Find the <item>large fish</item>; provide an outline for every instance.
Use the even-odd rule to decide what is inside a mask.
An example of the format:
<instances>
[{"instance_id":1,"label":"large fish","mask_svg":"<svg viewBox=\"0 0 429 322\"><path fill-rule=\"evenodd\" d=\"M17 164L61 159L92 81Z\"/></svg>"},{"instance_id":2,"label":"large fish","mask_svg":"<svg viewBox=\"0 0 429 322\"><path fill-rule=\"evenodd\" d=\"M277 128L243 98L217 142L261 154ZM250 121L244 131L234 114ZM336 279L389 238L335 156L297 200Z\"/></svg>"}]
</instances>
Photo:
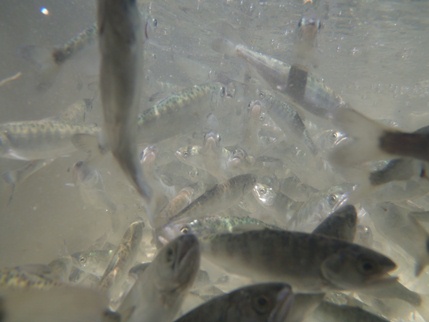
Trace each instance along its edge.
<instances>
[{"instance_id":1,"label":"large fish","mask_svg":"<svg viewBox=\"0 0 429 322\"><path fill-rule=\"evenodd\" d=\"M174 321L177 322L197 322L201 321L212 322L281 322L288 321L287 318L291 306L293 306L294 298L291 287L287 284L281 283L267 283L265 284L258 284L244 287L213 299L203 304Z\"/></svg>"},{"instance_id":2,"label":"large fish","mask_svg":"<svg viewBox=\"0 0 429 322\"><path fill-rule=\"evenodd\" d=\"M338 289L356 289L368 287L384 283L390 283L397 279L386 274L396 268L396 264L385 256L370 249L341 240L313 234L265 229L233 234L227 233L205 237L202 245L203 255L229 272L251 277L258 281L270 280L275 281L286 281L298 290L314 291Z\"/></svg>"},{"instance_id":3,"label":"large fish","mask_svg":"<svg viewBox=\"0 0 429 322\"><path fill-rule=\"evenodd\" d=\"M126 176L131 181L138 192L144 199L149 208L152 195L152 190L146 182L143 175L143 171L140 166L137 150L137 118L140 105L140 93L142 88L143 72L143 31L144 27L141 22L140 16L136 1L128 0L98 0L98 18L99 46L101 55L100 72L100 88L104 119L104 127L108 145Z\"/></svg>"},{"instance_id":4,"label":"large fish","mask_svg":"<svg viewBox=\"0 0 429 322\"><path fill-rule=\"evenodd\" d=\"M194 235L183 235L174 240L162 248L151 263L137 274L137 279L134 285L123 301L117 312L121 314L122 321L127 322L145 322L160 321L167 322L172 321L180 308L186 294L192 285L198 272L200 264L200 248L198 240Z\"/></svg>"}]
</instances>

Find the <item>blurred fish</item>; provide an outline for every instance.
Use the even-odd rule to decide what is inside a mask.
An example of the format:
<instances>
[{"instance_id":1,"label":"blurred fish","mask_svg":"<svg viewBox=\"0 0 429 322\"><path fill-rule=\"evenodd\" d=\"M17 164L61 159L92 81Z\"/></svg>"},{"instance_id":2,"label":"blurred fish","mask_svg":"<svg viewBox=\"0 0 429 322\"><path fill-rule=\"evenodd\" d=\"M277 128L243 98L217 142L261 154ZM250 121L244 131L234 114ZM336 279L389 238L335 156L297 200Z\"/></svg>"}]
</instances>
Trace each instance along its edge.
<instances>
[{"instance_id":1,"label":"blurred fish","mask_svg":"<svg viewBox=\"0 0 429 322\"><path fill-rule=\"evenodd\" d=\"M105 190L103 179L99 170L84 161L78 161L72 166L71 171L75 184L79 190L82 200L91 207L102 210L111 214L115 214L117 209L115 204Z\"/></svg>"},{"instance_id":2,"label":"blurred fish","mask_svg":"<svg viewBox=\"0 0 429 322\"><path fill-rule=\"evenodd\" d=\"M85 272L101 277L104 273L115 252L113 248L109 249L97 250L92 250L73 253L71 256L73 261L74 266Z\"/></svg>"},{"instance_id":3,"label":"blurred fish","mask_svg":"<svg viewBox=\"0 0 429 322\"><path fill-rule=\"evenodd\" d=\"M341 322L345 321L350 322L389 322L389 320L366 311L360 308L346 305L340 305L325 301L323 301L317 308L314 312L312 316L316 321L325 322Z\"/></svg>"},{"instance_id":4,"label":"blurred fish","mask_svg":"<svg viewBox=\"0 0 429 322\"><path fill-rule=\"evenodd\" d=\"M52 269L49 265L35 264L28 264L30 265L25 265L8 268L4 268L0 269L0 288L25 288L48 289L58 285L61 285L62 283L57 274L52 274Z\"/></svg>"},{"instance_id":5,"label":"blurred fish","mask_svg":"<svg viewBox=\"0 0 429 322\"><path fill-rule=\"evenodd\" d=\"M217 184L194 200L186 207L170 218L170 222L174 222L184 218L184 217L196 219L207 214L214 214L232 206L252 188L256 180L255 176L251 174L244 174L233 177L222 183Z\"/></svg>"},{"instance_id":6,"label":"blurred fish","mask_svg":"<svg viewBox=\"0 0 429 322\"><path fill-rule=\"evenodd\" d=\"M163 140L180 134L189 133L201 127L211 110L220 104L219 99L225 95L225 89L223 85L217 82L213 82L194 86L172 94L160 101L150 108L145 110L138 115L138 141L153 144Z\"/></svg>"},{"instance_id":7,"label":"blurred fish","mask_svg":"<svg viewBox=\"0 0 429 322\"><path fill-rule=\"evenodd\" d=\"M294 63L308 67L312 66L317 67L316 51L317 43L317 36L322 27L321 21L316 17L312 15L304 15L298 22L296 32L296 38L294 44L294 57L293 59Z\"/></svg>"},{"instance_id":8,"label":"blurred fish","mask_svg":"<svg viewBox=\"0 0 429 322\"><path fill-rule=\"evenodd\" d=\"M127 276L129 270L135 261L143 235L143 229L145 225L142 221L136 221L131 224L126 231L112 257L100 281L99 289L108 293L110 299L119 293L118 288L119 290Z\"/></svg>"},{"instance_id":9,"label":"blurred fish","mask_svg":"<svg viewBox=\"0 0 429 322\"><path fill-rule=\"evenodd\" d=\"M231 273L248 276L256 280L287 281L298 290L314 291L338 289L357 289L375 286L379 284L390 283L397 279L386 274L396 268L396 264L385 256L367 248L337 239L306 233L264 229L232 234L220 234L201 239L203 256Z\"/></svg>"},{"instance_id":10,"label":"blurred fish","mask_svg":"<svg viewBox=\"0 0 429 322\"><path fill-rule=\"evenodd\" d=\"M355 110L349 109L344 109L337 112L335 116L335 123L354 140L348 144L340 145L331 155L331 162L336 165L349 166L371 161L386 159L391 159L396 156L407 157L425 161L429 161L429 140L428 135L429 127L421 128L420 132L408 133L399 131L396 129L387 127L369 119ZM423 176L425 175L423 170Z\"/></svg>"},{"instance_id":11,"label":"blurred fish","mask_svg":"<svg viewBox=\"0 0 429 322\"><path fill-rule=\"evenodd\" d=\"M51 271L49 275L50 276L54 279L64 283L68 281L70 273L71 273L73 265L73 262L71 256L64 256L62 257L61 257L51 261L48 265Z\"/></svg>"},{"instance_id":12,"label":"blurred fish","mask_svg":"<svg viewBox=\"0 0 429 322\"><path fill-rule=\"evenodd\" d=\"M121 321L136 322L144 322L161 321L165 322L172 321L179 310L187 293L192 285L194 281L200 266L200 249L198 239L193 235L183 235L174 240L162 248L153 261L146 267L141 272L137 273L137 279L134 285L125 298L117 311L121 316Z\"/></svg>"},{"instance_id":13,"label":"blurred fish","mask_svg":"<svg viewBox=\"0 0 429 322\"><path fill-rule=\"evenodd\" d=\"M306 70L296 65L291 67L283 62L268 56L251 50L243 45L236 45L226 39L216 39L212 44L212 48L216 51L226 55L240 57L247 61L270 86L275 90L285 94L285 98L289 98L288 103L295 107L300 108L320 117L327 118L332 118L335 111L348 106L340 96L336 94L320 80L308 74Z\"/></svg>"},{"instance_id":14,"label":"blurred fish","mask_svg":"<svg viewBox=\"0 0 429 322\"><path fill-rule=\"evenodd\" d=\"M357 224L357 214L353 205L347 205L340 208L331 214L325 219L314 229L312 233L334 238L340 239L351 243L353 242L356 234Z\"/></svg>"},{"instance_id":15,"label":"blurred fish","mask_svg":"<svg viewBox=\"0 0 429 322\"><path fill-rule=\"evenodd\" d=\"M48 290L27 289L23 290L0 290L0 315L2 322L20 322L24 321L41 322L55 322L59 321L68 322L96 322L119 321L118 317L115 319L106 320L105 310L107 302L107 299L97 291L86 288L69 286L53 287Z\"/></svg>"},{"instance_id":16,"label":"blurred fish","mask_svg":"<svg viewBox=\"0 0 429 322\"><path fill-rule=\"evenodd\" d=\"M403 158L399 159L390 160L385 167L379 170L374 171L370 173L369 178L370 184L374 186L381 185L393 181L397 181L408 180L414 177L418 177L428 179L426 175L426 171L427 163L415 159L407 158Z\"/></svg>"},{"instance_id":17,"label":"blurred fish","mask_svg":"<svg viewBox=\"0 0 429 322\"><path fill-rule=\"evenodd\" d=\"M375 206L369 206L367 210L377 230L387 239L401 248L416 260L414 272L416 276L420 275L427 265L429 265L429 251L427 246L429 245L429 234L414 217L410 216L408 210L397 206L392 203L387 202L378 204Z\"/></svg>"},{"instance_id":18,"label":"blurred fish","mask_svg":"<svg viewBox=\"0 0 429 322\"><path fill-rule=\"evenodd\" d=\"M73 142L74 137L81 134L97 137L101 129L95 125L89 125L66 123L49 119L43 119L45 120L33 121L13 122L0 124L0 158L5 158L32 161L30 160L50 159L68 155L77 150Z\"/></svg>"},{"instance_id":19,"label":"blurred fish","mask_svg":"<svg viewBox=\"0 0 429 322\"><path fill-rule=\"evenodd\" d=\"M297 322L308 321L307 319L313 312L316 308L322 301L325 296L325 293L294 293L294 301L289 311L289 313L285 322Z\"/></svg>"},{"instance_id":20,"label":"blurred fish","mask_svg":"<svg viewBox=\"0 0 429 322\"><path fill-rule=\"evenodd\" d=\"M147 210L151 216L151 209L152 190L146 182L139 161L137 153L137 126L136 121L140 106L140 95L143 77L143 28L136 2L131 0L98 0L98 17L99 47L101 56L100 73L100 90L103 109L105 133L108 145L127 178L131 181L138 193L142 196L146 203Z\"/></svg>"},{"instance_id":21,"label":"blurred fish","mask_svg":"<svg viewBox=\"0 0 429 322\"><path fill-rule=\"evenodd\" d=\"M241 288L224 295L219 296L203 304L174 321L177 322L190 322L205 321L210 322L214 321L237 322L281 322L288 321L287 318L289 311L294 302L294 296L291 288L288 284L278 283L268 283L264 284L257 284Z\"/></svg>"},{"instance_id":22,"label":"blurred fish","mask_svg":"<svg viewBox=\"0 0 429 322\"><path fill-rule=\"evenodd\" d=\"M59 70L60 66L74 56L89 44L93 43L96 38L97 32L97 25L95 23L90 26L71 38L64 44L60 46L54 47L51 51L45 48L30 45L22 47L20 51L21 56L36 65L38 74L40 78L37 88L41 90L45 90L52 85Z\"/></svg>"}]
</instances>

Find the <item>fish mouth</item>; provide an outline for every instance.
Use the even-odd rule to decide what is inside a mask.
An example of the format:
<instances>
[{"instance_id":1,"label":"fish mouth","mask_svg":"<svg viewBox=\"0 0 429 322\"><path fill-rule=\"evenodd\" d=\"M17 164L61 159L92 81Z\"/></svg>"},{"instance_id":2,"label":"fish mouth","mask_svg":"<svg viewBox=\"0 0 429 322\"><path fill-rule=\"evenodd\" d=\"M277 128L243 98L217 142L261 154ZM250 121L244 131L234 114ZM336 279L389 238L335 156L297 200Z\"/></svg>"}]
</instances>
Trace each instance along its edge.
<instances>
[{"instance_id":1,"label":"fish mouth","mask_svg":"<svg viewBox=\"0 0 429 322\"><path fill-rule=\"evenodd\" d=\"M269 322L282 321L286 321L287 316L293 305L295 299L294 295L290 286L285 286L277 295L276 300L276 304L270 314L267 321Z\"/></svg>"},{"instance_id":2,"label":"fish mouth","mask_svg":"<svg viewBox=\"0 0 429 322\"><path fill-rule=\"evenodd\" d=\"M189 275L192 275L193 269L189 269L192 267L196 267L198 270L199 266L195 263L199 264L200 256L200 249L198 240L196 236L192 234L188 234L177 237L182 241L178 243L177 253L176 258L173 265L173 271L176 278L183 280L187 279ZM185 270L190 272L189 274L185 274L181 276Z\"/></svg>"},{"instance_id":3,"label":"fish mouth","mask_svg":"<svg viewBox=\"0 0 429 322\"><path fill-rule=\"evenodd\" d=\"M380 275L372 276L366 280L363 287L367 289L374 287L377 288L384 285L397 282L399 277L395 276L391 276L387 274L382 274Z\"/></svg>"}]
</instances>

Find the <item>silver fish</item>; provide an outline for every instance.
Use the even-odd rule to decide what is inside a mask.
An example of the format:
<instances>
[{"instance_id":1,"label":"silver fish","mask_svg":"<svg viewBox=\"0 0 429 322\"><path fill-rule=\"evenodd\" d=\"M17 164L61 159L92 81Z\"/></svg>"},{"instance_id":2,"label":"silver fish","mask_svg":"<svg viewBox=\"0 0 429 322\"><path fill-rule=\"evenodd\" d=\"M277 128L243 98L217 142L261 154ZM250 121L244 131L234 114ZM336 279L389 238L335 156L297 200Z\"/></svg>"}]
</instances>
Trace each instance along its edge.
<instances>
[{"instance_id":1,"label":"silver fish","mask_svg":"<svg viewBox=\"0 0 429 322\"><path fill-rule=\"evenodd\" d=\"M311 15L307 15L300 18L297 25L296 34L296 38L294 44L294 56L293 60L295 64L303 65L307 67L311 67L312 66L317 67L316 51L317 43L317 36L320 31L322 27L321 21L315 17Z\"/></svg>"},{"instance_id":2,"label":"silver fish","mask_svg":"<svg viewBox=\"0 0 429 322\"><path fill-rule=\"evenodd\" d=\"M29 160L50 159L68 155L77 150L72 141L73 137L77 135L83 134L97 137L101 129L95 125L87 125L71 124L48 119L43 120L35 121L12 122L0 124L0 157L5 158L31 161Z\"/></svg>"},{"instance_id":3,"label":"silver fish","mask_svg":"<svg viewBox=\"0 0 429 322\"><path fill-rule=\"evenodd\" d=\"M110 295L117 294L118 290L125 279L129 270L135 261L140 244L142 240L144 224L142 221L136 221L129 226L120 242L101 279L98 287L103 291L107 292Z\"/></svg>"},{"instance_id":4,"label":"silver fish","mask_svg":"<svg viewBox=\"0 0 429 322\"><path fill-rule=\"evenodd\" d=\"M357 224L357 214L353 205L347 205L340 208L331 214L325 219L314 229L312 233L322 235L329 237L340 239L352 243L356 234Z\"/></svg>"},{"instance_id":5,"label":"silver fish","mask_svg":"<svg viewBox=\"0 0 429 322\"><path fill-rule=\"evenodd\" d=\"M211 110L219 105L219 99L225 95L225 89L222 84L216 82L192 86L182 91L172 94L138 115L138 129L139 142L145 142L149 144L153 144L163 140L177 135L191 132L201 127L201 123L204 122Z\"/></svg>"},{"instance_id":6,"label":"silver fish","mask_svg":"<svg viewBox=\"0 0 429 322\"><path fill-rule=\"evenodd\" d=\"M216 185L201 195L178 213L170 218L170 223L186 217L194 218L195 219L206 214L213 214L231 206L247 193L253 186L256 180L255 176L251 174L244 174L233 177L222 183Z\"/></svg>"},{"instance_id":7,"label":"silver fish","mask_svg":"<svg viewBox=\"0 0 429 322\"><path fill-rule=\"evenodd\" d=\"M85 203L96 209L100 209L111 214L115 214L117 209L115 204L105 190L103 179L99 170L93 167L84 161L78 161L72 166L71 171L75 184L78 188L82 199Z\"/></svg>"},{"instance_id":8,"label":"silver fish","mask_svg":"<svg viewBox=\"0 0 429 322\"><path fill-rule=\"evenodd\" d=\"M266 283L253 285L241 288L224 295L219 296L203 304L174 321L177 322L190 322L205 321L210 322L214 321L237 322L266 322L279 322L288 321L287 318L291 306L293 306L294 298L291 287L287 284L279 283Z\"/></svg>"},{"instance_id":9,"label":"silver fish","mask_svg":"<svg viewBox=\"0 0 429 322\"><path fill-rule=\"evenodd\" d=\"M138 274L137 279L134 285L123 301L117 312L121 314L122 320L130 322L172 321L179 310L186 294L192 285L200 266L200 249L198 239L193 235L183 235L174 240L162 248L155 258L143 271Z\"/></svg>"},{"instance_id":10,"label":"silver fish","mask_svg":"<svg viewBox=\"0 0 429 322\"><path fill-rule=\"evenodd\" d=\"M143 74L143 28L136 2L129 0L98 0L98 18L99 46L101 55L100 74L100 88L104 119L104 126L108 144L114 156L125 174L145 201L149 212L152 194L152 190L145 181L138 157L137 150L137 126L136 121L140 104L140 94L142 86Z\"/></svg>"},{"instance_id":11,"label":"silver fish","mask_svg":"<svg viewBox=\"0 0 429 322\"><path fill-rule=\"evenodd\" d=\"M73 263L76 267L85 272L101 277L104 273L111 259L115 252L115 249L106 249L104 250L93 250L73 253L71 256L73 261Z\"/></svg>"},{"instance_id":12,"label":"silver fish","mask_svg":"<svg viewBox=\"0 0 429 322\"><path fill-rule=\"evenodd\" d=\"M283 62L258 52L253 51L245 46L240 44L236 45L230 41L225 39L216 39L212 44L213 49L221 53L242 58L247 61L270 86L275 90L284 94L290 104L295 107L303 109L318 116L329 119L333 117L333 113L337 110L348 106L340 96L336 94L320 80L308 74L306 70L296 65L290 66Z\"/></svg>"},{"instance_id":13,"label":"silver fish","mask_svg":"<svg viewBox=\"0 0 429 322\"><path fill-rule=\"evenodd\" d=\"M393 281L397 279L386 274L396 268L396 264L385 256L367 248L337 239L306 233L264 229L234 234L222 234L206 237L202 243L203 256L230 272L251 277L257 280L287 281L296 289L316 291L331 289L358 289Z\"/></svg>"}]
</instances>

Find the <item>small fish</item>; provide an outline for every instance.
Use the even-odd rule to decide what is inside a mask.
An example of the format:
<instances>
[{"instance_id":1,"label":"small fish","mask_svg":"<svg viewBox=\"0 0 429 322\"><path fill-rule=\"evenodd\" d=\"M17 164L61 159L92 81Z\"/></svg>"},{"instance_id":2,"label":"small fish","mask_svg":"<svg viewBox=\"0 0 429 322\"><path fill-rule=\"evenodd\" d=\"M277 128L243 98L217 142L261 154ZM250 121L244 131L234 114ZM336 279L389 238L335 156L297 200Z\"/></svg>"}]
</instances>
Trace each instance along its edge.
<instances>
[{"instance_id":1,"label":"small fish","mask_svg":"<svg viewBox=\"0 0 429 322\"><path fill-rule=\"evenodd\" d=\"M183 218L186 217L195 219L204 215L216 213L232 206L252 188L256 180L255 176L251 174L244 174L233 177L222 183L217 184L213 187L201 195L186 207L170 218L170 222L174 222Z\"/></svg>"},{"instance_id":2,"label":"small fish","mask_svg":"<svg viewBox=\"0 0 429 322\"><path fill-rule=\"evenodd\" d=\"M294 301L294 295L291 288L288 284L280 283L268 283L264 284L257 284L240 288L224 295L219 296L207 302L187 313L174 322L193 322L202 321L213 322L217 321L234 322L281 322L288 321L287 318L289 311L293 305Z\"/></svg>"},{"instance_id":3,"label":"small fish","mask_svg":"<svg viewBox=\"0 0 429 322\"><path fill-rule=\"evenodd\" d=\"M371 172L369 176L369 181L372 186L376 186L384 184L393 181L402 181L411 179L413 177L427 178L426 173L427 163L419 160L408 158L403 158L399 159L394 159L388 162L386 166L382 169Z\"/></svg>"},{"instance_id":4,"label":"small fish","mask_svg":"<svg viewBox=\"0 0 429 322\"><path fill-rule=\"evenodd\" d=\"M177 135L191 132L201 127L201 123L205 121L210 112L219 105L219 99L225 96L225 87L220 83L214 82L194 86L172 94L138 115L137 123L138 125L138 141L153 144Z\"/></svg>"},{"instance_id":5,"label":"small fish","mask_svg":"<svg viewBox=\"0 0 429 322\"><path fill-rule=\"evenodd\" d=\"M394 204L389 202L385 202L371 207L370 205L367 209L376 229L387 239L401 248L416 260L414 274L418 277L429 264L429 252L428 248L429 242L429 234L426 230L414 217L410 216L408 210L397 206Z\"/></svg>"},{"instance_id":6,"label":"small fish","mask_svg":"<svg viewBox=\"0 0 429 322\"><path fill-rule=\"evenodd\" d=\"M69 155L77 150L72 140L75 135L84 134L97 137L101 129L95 125L87 125L71 124L48 119L43 120L35 121L12 122L0 124L0 158L6 158L30 161L44 159L50 159Z\"/></svg>"},{"instance_id":7,"label":"small fish","mask_svg":"<svg viewBox=\"0 0 429 322\"><path fill-rule=\"evenodd\" d=\"M264 229L268 228L273 229L280 229L275 226L268 224L260 220L250 217L222 216L217 215L215 216L211 216L195 219L181 220L165 226L159 234L159 237L168 241L173 239L182 234L193 234L200 238L201 237L209 235L213 235L223 233L228 233L239 232L258 229Z\"/></svg>"},{"instance_id":8,"label":"small fish","mask_svg":"<svg viewBox=\"0 0 429 322\"><path fill-rule=\"evenodd\" d=\"M40 90L45 90L50 87L53 83L61 65L74 56L89 44L93 43L96 38L98 29L96 22L90 26L71 38L63 45L54 47L51 51L47 49L31 45L22 47L20 53L22 57L36 65L38 74L40 78L37 88Z\"/></svg>"},{"instance_id":9,"label":"small fish","mask_svg":"<svg viewBox=\"0 0 429 322\"><path fill-rule=\"evenodd\" d=\"M113 249L97 250L92 250L74 253L71 255L73 262L74 266L85 272L101 277L104 273L116 250L112 248Z\"/></svg>"},{"instance_id":10,"label":"small fish","mask_svg":"<svg viewBox=\"0 0 429 322\"><path fill-rule=\"evenodd\" d=\"M317 308L314 312L312 316L316 321L325 322L341 322L345 321L350 322L389 322L389 320L366 311L360 308L347 305L340 305L325 301L323 301Z\"/></svg>"},{"instance_id":11,"label":"small fish","mask_svg":"<svg viewBox=\"0 0 429 322\"><path fill-rule=\"evenodd\" d=\"M390 277L387 273L395 269L397 264L385 256L370 249L341 240L313 234L276 230L265 229L233 234L228 233L210 236L201 241L203 256L231 273L243 275L254 278L255 280L288 281L296 290L316 291L337 289L358 289L395 281L396 277Z\"/></svg>"},{"instance_id":12,"label":"small fish","mask_svg":"<svg viewBox=\"0 0 429 322\"><path fill-rule=\"evenodd\" d=\"M71 171L75 184L78 188L83 201L95 209L99 209L109 213L110 214L115 214L117 209L115 204L105 190L103 179L99 170L84 161L78 161L72 166Z\"/></svg>"},{"instance_id":13,"label":"small fish","mask_svg":"<svg viewBox=\"0 0 429 322\"><path fill-rule=\"evenodd\" d=\"M0 289L0 317L2 322L16 322L21 321L44 322L54 322L58 321L71 322L77 321L86 322L119 321L118 319L105 320L105 308L107 303L107 299L97 291L87 288L64 285L60 287L55 287L48 290L29 289L21 290Z\"/></svg>"},{"instance_id":14,"label":"small fish","mask_svg":"<svg viewBox=\"0 0 429 322\"><path fill-rule=\"evenodd\" d=\"M429 160L429 146L428 127L423 128L421 132L408 133L399 131L380 124L351 109L338 110L335 116L335 123L353 139L349 144L340 145L331 155L330 160L334 165L347 166L355 165L370 161L387 159L391 159L398 156L403 157L407 157L428 162Z\"/></svg>"},{"instance_id":15,"label":"small fish","mask_svg":"<svg viewBox=\"0 0 429 322\"><path fill-rule=\"evenodd\" d=\"M185 296L194 282L200 267L200 248L198 240L194 235L189 234L178 237L162 248L151 263L138 273L136 282L125 298L117 311L121 316L123 321L133 322L172 321L182 305Z\"/></svg>"},{"instance_id":16,"label":"small fish","mask_svg":"<svg viewBox=\"0 0 429 322\"><path fill-rule=\"evenodd\" d=\"M317 36L323 26L320 20L313 16L302 16L298 22L296 32L296 37L294 45L294 63L308 67L313 66L317 67L317 61L315 56L317 44Z\"/></svg>"},{"instance_id":17,"label":"small fish","mask_svg":"<svg viewBox=\"0 0 429 322\"><path fill-rule=\"evenodd\" d=\"M145 181L143 172L140 166L137 150L137 117L140 106L140 94L144 77L143 68L143 28L136 2L131 0L98 0L98 19L99 47L101 56L100 71L100 88L104 119L104 127L108 145L118 163L127 177L146 202L147 211L151 214L152 189Z\"/></svg>"},{"instance_id":18,"label":"small fish","mask_svg":"<svg viewBox=\"0 0 429 322\"><path fill-rule=\"evenodd\" d=\"M145 226L142 221L136 221L131 224L126 231L112 257L100 281L99 286L100 290L107 292L110 296L118 293L118 288L120 288L126 277L129 270L135 261L143 235L143 229Z\"/></svg>"},{"instance_id":19,"label":"small fish","mask_svg":"<svg viewBox=\"0 0 429 322\"><path fill-rule=\"evenodd\" d=\"M306 70L296 65L290 66L283 62L258 52L253 51L245 46L240 44L236 45L226 39L217 39L212 43L212 47L215 51L232 56L239 57L248 62L269 85L275 90L281 93L286 94L284 98L289 98L288 103L295 107L303 109L319 117L331 119L335 111L348 106L343 99L329 88L320 80L308 74Z\"/></svg>"},{"instance_id":20,"label":"small fish","mask_svg":"<svg viewBox=\"0 0 429 322\"><path fill-rule=\"evenodd\" d=\"M347 205L340 208L331 214L325 219L314 229L312 233L322 235L328 237L336 238L352 243L354 239L356 234L357 224L357 214L353 205Z\"/></svg>"},{"instance_id":21,"label":"small fish","mask_svg":"<svg viewBox=\"0 0 429 322\"><path fill-rule=\"evenodd\" d=\"M63 285L56 275L52 275L52 269L48 265L34 264L30 264L9 268L4 268L0 269L0 287L5 288L24 288L47 289L51 288L58 285Z\"/></svg>"}]
</instances>

